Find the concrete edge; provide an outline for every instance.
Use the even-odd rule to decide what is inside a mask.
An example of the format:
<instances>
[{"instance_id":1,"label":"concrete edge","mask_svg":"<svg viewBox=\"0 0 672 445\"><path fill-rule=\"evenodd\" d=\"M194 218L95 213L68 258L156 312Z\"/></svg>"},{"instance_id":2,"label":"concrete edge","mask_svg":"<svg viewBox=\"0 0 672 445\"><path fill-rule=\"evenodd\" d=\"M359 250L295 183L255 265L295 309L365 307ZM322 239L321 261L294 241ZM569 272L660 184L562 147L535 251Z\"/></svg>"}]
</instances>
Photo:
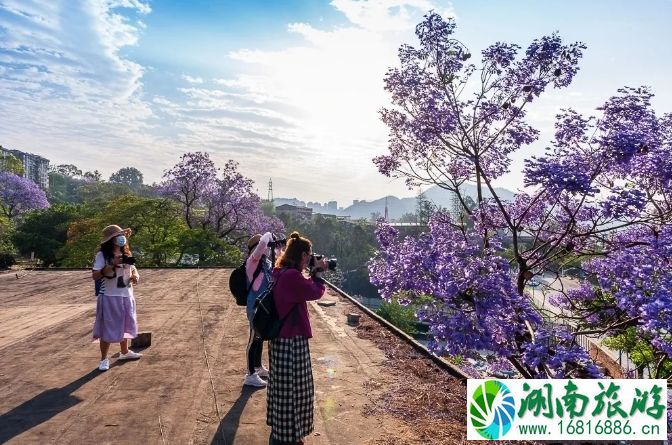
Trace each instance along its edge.
<instances>
[{"instance_id":1,"label":"concrete edge","mask_svg":"<svg viewBox=\"0 0 672 445\"><path fill-rule=\"evenodd\" d=\"M354 298L333 284L325 280L329 287L338 294L350 302L367 315L391 332L397 337L411 346L419 353L433 361L440 368L459 380L462 384L466 385L466 380L472 378L461 370L442 358L437 356L430 351L423 345L407 334L374 312L369 309Z\"/></svg>"}]
</instances>

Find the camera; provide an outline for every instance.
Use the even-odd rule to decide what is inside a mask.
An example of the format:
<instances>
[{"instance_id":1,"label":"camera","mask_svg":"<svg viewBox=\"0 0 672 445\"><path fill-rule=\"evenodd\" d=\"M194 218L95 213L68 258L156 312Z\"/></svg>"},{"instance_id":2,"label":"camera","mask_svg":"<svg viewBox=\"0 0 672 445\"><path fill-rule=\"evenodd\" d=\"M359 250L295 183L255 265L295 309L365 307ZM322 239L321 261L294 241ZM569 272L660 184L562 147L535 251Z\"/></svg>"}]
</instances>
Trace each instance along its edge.
<instances>
[{"instance_id":1,"label":"camera","mask_svg":"<svg viewBox=\"0 0 672 445\"><path fill-rule=\"evenodd\" d=\"M279 238L274 235L273 236L273 241L272 241L268 243L268 247L271 249L276 249L274 248L278 247L282 248L286 246L287 242L286 238L284 236L283 238Z\"/></svg>"},{"instance_id":2,"label":"camera","mask_svg":"<svg viewBox=\"0 0 672 445\"><path fill-rule=\"evenodd\" d=\"M311 270L315 268L315 265L316 261L321 261L324 257L325 256L321 255L312 254L308 266ZM337 259L328 259L327 262L328 270L331 271L335 270L337 267Z\"/></svg>"},{"instance_id":3,"label":"camera","mask_svg":"<svg viewBox=\"0 0 672 445\"><path fill-rule=\"evenodd\" d=\"M127 256L126 254L122 254L122 264L129 265L135 265L136 261L136 259L135 258L131 256Z\"/></svg>"}]
</instances>

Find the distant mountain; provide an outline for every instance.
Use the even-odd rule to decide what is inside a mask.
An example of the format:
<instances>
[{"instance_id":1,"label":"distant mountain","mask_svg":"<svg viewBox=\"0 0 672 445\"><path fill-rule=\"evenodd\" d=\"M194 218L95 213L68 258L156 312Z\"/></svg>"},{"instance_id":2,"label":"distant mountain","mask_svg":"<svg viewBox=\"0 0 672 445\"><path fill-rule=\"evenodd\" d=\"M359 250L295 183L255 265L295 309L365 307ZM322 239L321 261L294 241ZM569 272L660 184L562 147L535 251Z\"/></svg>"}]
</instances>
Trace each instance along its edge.
<instances>
[{"instance_id":1,"label":"distant mountain","mask_svg":"<svg viewBox=\"0 0 672 445\"><path fill-rule=\"evenodd\" d=\"M451 205L452 193L437 186L433 186L425 191L426 197L435 204L441 207L450 208ZM469 196L475 201L477 197L477 186L474 184L464 184L461 188L462 194ZM501 188L494 188L495 191L500 199L507 201L513 200L515 194L507 189ZM492 198L492 195L485 187L483 195L485 199Z\"/></svg>"},{"instance_id":2,"label":"distant mountain","mask_svg":"<svg viewBox=\"0 0 672 445\"><path fill-rule=\"evenodd\" d=\"M318 203L306 202L295 199L278 198L274 201L276 205L289 204L306 206L312 208L315 213L334 214L341 216L349 216L353 219L363 218L367 219L371 218L372 213L379 213L383 217L385 210L385 198L372 201L359 201L341 211L330 209L323 205ZM415 213L416 209L416 197L400 198L393 196L387 196L389 219L400 219L404 213ZM450 209L451 203L452 193L437 186L433 186L425 191L426 197L436 205L441 207ZM477 190L475 184L466 184L461 188L464 194L471 197L476 201ZM494 188L500 198L504 200L512 200L515 194L507 189L499 188ZM493 196L486 190L484 193L484 198L489 198Z\"/></svg>"}]
</instances>

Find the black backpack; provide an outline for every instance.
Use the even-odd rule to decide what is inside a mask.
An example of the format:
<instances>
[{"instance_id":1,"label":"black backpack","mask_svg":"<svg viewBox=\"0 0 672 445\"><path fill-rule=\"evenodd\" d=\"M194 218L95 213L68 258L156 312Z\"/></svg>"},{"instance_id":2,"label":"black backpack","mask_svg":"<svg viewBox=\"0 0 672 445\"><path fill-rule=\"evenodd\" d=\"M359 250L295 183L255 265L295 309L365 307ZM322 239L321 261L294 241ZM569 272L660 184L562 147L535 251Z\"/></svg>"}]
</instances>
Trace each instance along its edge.
<instances>
[{"instance_id":1,"label":"black backpack","mask_svg":"<svg viewBox=\"0 0 672 445\"><path fill-rule=\"evenodd\" d=\"M275 280L271 282L265 291L257 297L254 306L254 310L252 319L252 323L255 333L263 340L271 340L277 338L288 317L293 314L294 315L293 322L295 326L297 322L297 311L298 305L295 305L286 317L280 319L278 314L273 296L273 289L275 285L279 280L282 275L287 269L283 269Z\"/></svg>"},{"instance_id":2,"label":"black backpack","mask_svg":"<svg viewBox=\"0 0 672 445\"><path fill-rule=\"evenodd\" d=\"M229 287L231 292L235 298L238 306L247 306L247 298L254 282L262 271L264 259L266 258L262 257L253 275L252 281L248 286L246 271L246 261L231 273L229 281Z\"/></svg>"}]
</instances>

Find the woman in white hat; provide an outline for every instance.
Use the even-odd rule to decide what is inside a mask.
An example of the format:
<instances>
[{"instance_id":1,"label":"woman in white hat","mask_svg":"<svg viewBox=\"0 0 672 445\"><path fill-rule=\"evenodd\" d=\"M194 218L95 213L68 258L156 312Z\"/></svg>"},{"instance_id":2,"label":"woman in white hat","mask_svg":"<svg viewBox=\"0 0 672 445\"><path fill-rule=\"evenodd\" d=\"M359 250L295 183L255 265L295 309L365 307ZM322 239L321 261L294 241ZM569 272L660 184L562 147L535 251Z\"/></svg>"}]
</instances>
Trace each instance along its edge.
<instances>
[{"instance_id":1,"label":"woman in white hat","mask_svg":"<svg viewBox=\"0 0 672 445\"><path fill-rule=\"evenodd\" d=\"M107 356L110 343L119 343L121 347L120 360L138 359L143 355L132 351L128 349L128 340L137 337L137 329L136 306L133 291L133 284L138 284L139 276L132 260L128 260L132 255L128 241L132 231L112 224L103 230L103 239L96 252L92 276L94 280L102 280L101 290L97 300L97 306L96 317L93 329L93 342L100 342L101 360L99 371L107 371L111 365Z\"/></svg>"}]
</instances>

